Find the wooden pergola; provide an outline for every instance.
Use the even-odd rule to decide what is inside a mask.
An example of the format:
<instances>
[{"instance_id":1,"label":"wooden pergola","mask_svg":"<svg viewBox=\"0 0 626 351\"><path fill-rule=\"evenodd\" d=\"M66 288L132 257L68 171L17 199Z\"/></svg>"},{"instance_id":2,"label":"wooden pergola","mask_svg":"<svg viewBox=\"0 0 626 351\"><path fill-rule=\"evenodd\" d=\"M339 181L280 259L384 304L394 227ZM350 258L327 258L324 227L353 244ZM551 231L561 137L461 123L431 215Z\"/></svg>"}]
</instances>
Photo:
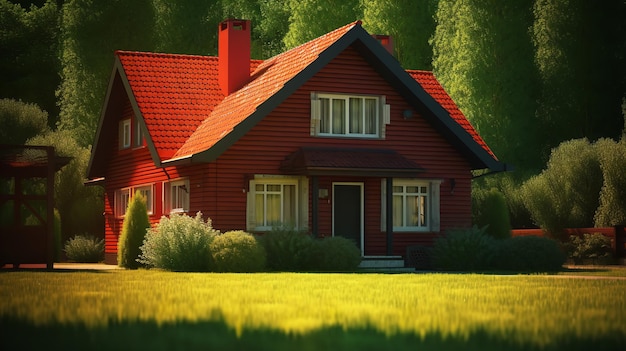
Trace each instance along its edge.
<instances>
[{"instance_id":1,"label":"wooden pergola","mask_svg":"<svg viewBox=\"0 0 626 351\"><path fill-rule=\"evenodd\" d=\"M48 270L52 270L54 261L54 244L53 240L54 224L54 183L55 173L69 162L72 158L56 156L54 147L44 146L4 145L0 144L0 268L6 264L13 264L13 268L18 268L20 264L45 263Z\"/></svg>"}]
</instances>

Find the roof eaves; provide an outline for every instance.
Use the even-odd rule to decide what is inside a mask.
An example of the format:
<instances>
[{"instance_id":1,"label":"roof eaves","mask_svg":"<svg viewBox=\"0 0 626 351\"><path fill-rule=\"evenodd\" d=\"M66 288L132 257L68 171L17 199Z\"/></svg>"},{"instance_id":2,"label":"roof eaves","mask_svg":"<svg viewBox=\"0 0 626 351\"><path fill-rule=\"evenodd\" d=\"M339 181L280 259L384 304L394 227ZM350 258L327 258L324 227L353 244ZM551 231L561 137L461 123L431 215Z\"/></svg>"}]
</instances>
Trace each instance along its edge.
<instances>
[{"instance_id":1,"label":"roof eaves","mask_svg":"<svg viewBox=\"0 0 626 351\"><path fill-rule=\"evenodd\" d=\"M391 84L395 86L402 95L419 111L426 112L424 117L428 119L438 130L448 138L456 141L461 145L460 149L466 156L472 160L472 166L477 168L488 168L494 170L506 169L507 165L494 158L458 123L452 118L447 110L440 104L414 79L401 67L400 63L370 36L366 32L360 39L366 48L370 51L372 55L363 55L371 64L381 70L381 74L389 79Z\"/></svg>"}]
</instances>

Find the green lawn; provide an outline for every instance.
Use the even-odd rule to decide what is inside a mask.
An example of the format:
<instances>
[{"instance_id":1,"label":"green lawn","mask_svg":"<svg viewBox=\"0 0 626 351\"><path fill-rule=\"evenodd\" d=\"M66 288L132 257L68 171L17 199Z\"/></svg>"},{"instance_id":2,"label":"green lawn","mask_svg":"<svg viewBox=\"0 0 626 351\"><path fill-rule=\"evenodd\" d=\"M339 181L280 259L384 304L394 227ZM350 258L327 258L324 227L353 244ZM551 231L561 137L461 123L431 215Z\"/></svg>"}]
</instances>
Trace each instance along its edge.
<instances>
[{"instance_id":1,"label":"green lawn","mask_svg":"<svg viewBox=\"0 0 626 351\"><path fill-rule=\"evenodd\" d=\"M410 274L206 274L140 271L76 272L0 272L0 349L130 349L134 350L185 349L347 349L396 350L407 349L520 350L533 349L556 350L626 350L626 279L584 279L544 275Z\"/></svg>"}]
</instances>

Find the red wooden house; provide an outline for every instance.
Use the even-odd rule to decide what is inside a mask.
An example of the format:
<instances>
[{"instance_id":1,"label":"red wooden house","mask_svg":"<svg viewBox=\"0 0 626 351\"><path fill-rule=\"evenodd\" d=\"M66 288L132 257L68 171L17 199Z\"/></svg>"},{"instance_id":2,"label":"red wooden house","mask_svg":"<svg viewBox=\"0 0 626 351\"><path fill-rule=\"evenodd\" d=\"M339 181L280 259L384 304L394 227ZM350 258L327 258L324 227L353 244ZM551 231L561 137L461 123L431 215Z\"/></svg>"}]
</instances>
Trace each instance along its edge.
<instances>
[{"instance_id":1,"label":"red wooden house","mask_svg":"<svg viewBox=\"0 0 626 351\"><path fill-rule=\"evenodd\" d=\"M250 21L230 19L219 24L219 57L117 51L115 61L88 169L89 182L105 186L106 263L114 263L125 210L130 198L137 190L147 195L151 220L157 222L161 216L181 211L192 216L200 210L221 231L241 229L259 234L279 224L295 226L318 236L340 235L353 239L365 257L404 256L407 245L428 244L446 228L471 226L470 183L473 169L505 170L506 165L499 161L430 72L404 70L389 51L390 37L369 35L357 21L265 61L250 59Z\"/></svg>"}]
</instances>

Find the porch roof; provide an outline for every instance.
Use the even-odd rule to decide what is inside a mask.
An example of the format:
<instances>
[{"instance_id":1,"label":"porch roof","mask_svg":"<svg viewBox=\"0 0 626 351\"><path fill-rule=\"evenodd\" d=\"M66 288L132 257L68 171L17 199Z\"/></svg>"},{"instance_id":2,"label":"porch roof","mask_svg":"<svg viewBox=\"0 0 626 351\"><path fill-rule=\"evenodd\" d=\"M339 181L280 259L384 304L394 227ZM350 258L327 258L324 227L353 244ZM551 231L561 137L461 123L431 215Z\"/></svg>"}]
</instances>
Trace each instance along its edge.
<instances>
[{"instance_id":1,"label":"porch roof","mask_svg":"<svg viewBox=\"0 0 626 351\"><path fill-rule=\"evenodd\" d=\"M415 176L425 170L420 165L404 157L393 150L381 149L337 148L307 147L302 147L285 158L281 165L281 170L285 173L290 174L313 175L352 175L376 177Z\"/></svg>"}]
</instances>

